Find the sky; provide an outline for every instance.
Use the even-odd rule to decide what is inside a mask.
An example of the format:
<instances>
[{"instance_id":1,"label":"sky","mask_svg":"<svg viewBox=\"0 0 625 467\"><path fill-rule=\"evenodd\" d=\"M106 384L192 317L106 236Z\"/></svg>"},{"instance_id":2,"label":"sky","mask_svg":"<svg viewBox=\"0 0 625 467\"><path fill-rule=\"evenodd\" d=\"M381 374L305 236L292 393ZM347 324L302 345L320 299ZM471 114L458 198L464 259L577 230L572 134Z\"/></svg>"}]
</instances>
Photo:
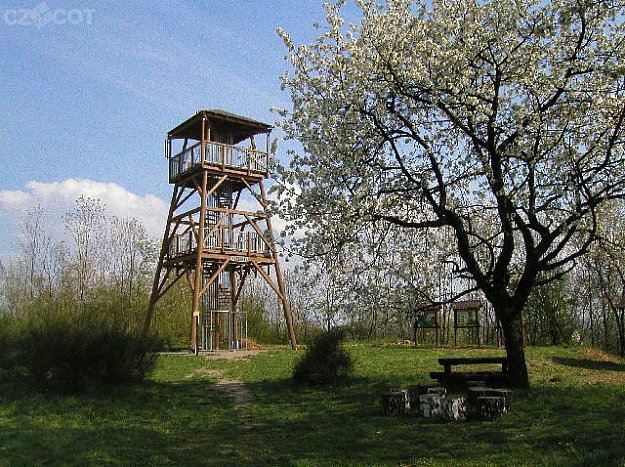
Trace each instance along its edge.
<instances>
[{"instance_id":1,"label":"sky","mask_svg":"<svg viewBox=\"0 0 625 467\"><path fill-rule=\"evenodd\" d=\"M162 237L172 186L168 184L163 142L168 131L201 109L222 109L272 124L279 118L269 109L290 107L289 94L281 90L279 76L287 67L286 50L275 29L282 26L297 43L310 43L320 32L313 23L326 24L322 0L219 0L152 2L48 0L0 1L0 208L0 262L15 255L20 222L28 209L38 204L44 208L46 223L52 228L62 225L62 217L81 195L101 200L110 214L139 219L153 238ZM348 19L358 11L352 3L344 8ZM288 142L279 145L279 156L283 158Z\"/></svg>"}]
</instances>

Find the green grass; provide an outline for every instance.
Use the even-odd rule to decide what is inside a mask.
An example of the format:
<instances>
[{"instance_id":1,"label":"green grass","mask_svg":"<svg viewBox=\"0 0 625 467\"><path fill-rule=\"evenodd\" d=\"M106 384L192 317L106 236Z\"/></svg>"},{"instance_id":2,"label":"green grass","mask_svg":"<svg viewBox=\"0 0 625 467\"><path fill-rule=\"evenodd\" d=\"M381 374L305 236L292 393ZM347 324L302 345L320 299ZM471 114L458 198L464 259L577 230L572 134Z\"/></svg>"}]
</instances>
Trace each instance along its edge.
<instances>
[{"instance_id":1,"label":"green grass","mask_svg":"<svg viewBox=\"0 0 625 467\"><path fill-rule=\"evenodd\" d=\"M355 377L346 385L327 388L298 387L290 381L290 372L299 353L283 350L260 354L252 358L226 361L175 355L161 356L154 375L145 383L108 394L73 396L39 396L11 394L5 390L0 396L0 466L37 465L472 465L625 465L625 362L597 351L577 348L529 348L527 354L533 388L530 393L514 397L512 412L498 421L454 424L425 420L409 415L395 418L381 416L379 394L389 387L406 387L428 380L429 371L437 369L440 356L501 353L494 349L420 349L355 343L348 346L356 361ZM236 407L232 399L211 385L221 376L244 381L251 397L246 406Z\"/></svg>"}]
</instances>

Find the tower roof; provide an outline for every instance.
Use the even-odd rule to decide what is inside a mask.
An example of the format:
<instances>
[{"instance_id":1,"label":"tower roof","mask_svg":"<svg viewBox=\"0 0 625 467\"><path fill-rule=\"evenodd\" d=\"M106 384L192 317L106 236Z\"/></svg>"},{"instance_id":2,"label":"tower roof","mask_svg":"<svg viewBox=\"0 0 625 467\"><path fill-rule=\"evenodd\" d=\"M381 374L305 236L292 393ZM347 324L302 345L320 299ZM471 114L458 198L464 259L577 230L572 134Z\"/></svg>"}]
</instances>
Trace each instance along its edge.
<instances>
[{"instance_id":1,"label":"tower roof","mask_svg":"<svg viewBox=\"0 0 625 467\"><path fill-rule=\"evenodd\" d=\"M210 126L232 135L235 144L245 139L260 133L267 133L272 130L272 126L265 123L218 109L210 109L206 110L201 110L168 132L169 139L178 139L187 138L197 140L201 140L202 124L204 118Z\"/></svg>"}]
</instances>

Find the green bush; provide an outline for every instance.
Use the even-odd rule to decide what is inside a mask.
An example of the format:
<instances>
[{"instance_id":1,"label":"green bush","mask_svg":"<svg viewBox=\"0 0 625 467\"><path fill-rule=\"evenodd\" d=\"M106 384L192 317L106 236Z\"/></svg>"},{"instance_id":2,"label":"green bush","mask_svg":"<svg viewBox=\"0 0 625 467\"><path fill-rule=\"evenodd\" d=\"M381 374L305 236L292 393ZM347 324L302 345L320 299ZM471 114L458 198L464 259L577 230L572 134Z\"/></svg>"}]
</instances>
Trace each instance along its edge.
<instances>
[{"instance_id":1,"label":"green bush","mask_svg":"<svg viewBox=\"0 0 625 467\"><path fill-rule=\"evenodd\" d=\"M145 378L154 368L158 343L155 338L143 336L118 318L111 316L44 309L22 318L13 318L11 325L0 331L0 350L10 350L0 361L0 378L18 380L27 384L29 388L38 391L81 392L91 390L100 390L121 384L139 381Z\"/></svg>"},{"instance_id":2,"label":"green bush","mask_svg":"<svg viewBox=\"0 0 625 467\"><path fill-rule=\"evenodd\" d=\"M16 332L15 319L8 315L2 314L0 317L0 381L8 380L12 380L19 369L17 365L16 365L18 350L15 344L16 342Z\"/></svg>"},{"instance_id":3,"label":"green bush","mask_svg":"<svg viewBox=\"0 0 625 467\"><path fill-rule=\"evenodd\" d=\"M320 334L312 341L303 357L296 364L293 375L294 380L299 383L306 383L315 385L339 383L349 377L353 370L353 360L347 351L343 348L342 343L345 338L345 331L342 329L337 329Z\"/></svg>"}]
</instances>

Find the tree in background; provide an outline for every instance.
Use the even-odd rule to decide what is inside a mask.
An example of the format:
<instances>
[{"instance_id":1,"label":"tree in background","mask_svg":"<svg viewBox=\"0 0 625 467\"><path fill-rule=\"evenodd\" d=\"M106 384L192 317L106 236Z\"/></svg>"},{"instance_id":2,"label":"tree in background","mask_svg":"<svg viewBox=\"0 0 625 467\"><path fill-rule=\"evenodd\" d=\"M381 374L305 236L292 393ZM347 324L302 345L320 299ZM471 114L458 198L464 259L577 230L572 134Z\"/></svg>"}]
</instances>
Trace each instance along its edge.
<instances>
[{"instance_id":1,"label":"tree in background","mask_svg":"<svg viewBox=\"0 0 625 467\"><path fill-rule=\"evenodd\" d=\"M149 293L156 248L148 239L144 228L135 220L110 217L98 200L79 198L75 208L64 216L67 241L52 242L50 226L46 225L44 211L40 206L26 212L21 227L18 255L0 270L0 370L4 382L23 384L30 390L81 391L113 386L117 384L141 380L153 369L159 339L141 334L140 327Z\"/></svg>"},{"instance_id":2,"label":"tree in background","mask_svg":"<svg viewBox=\"0 0 625 467\"><path fill-rule=\"evenodd\" d=\"M63 216L65 226L74 243L75 279L79 300L82 305L85 299L85 295L97 279L97 273L104 262L103 256L104 251L100 246L104 243L105 229L105 209L98 199L81 197L77 199L75 208Z\"/></svg>"},{"instance_id":3,"label":"tree in background","mask_svg":"<svg viewBox=\"0 0 625 467\"><path fill-rule=\"evenodd\" d=\"M407 229L450 228L461 260L456 274L471 279L488 299L502 324L513 385L529 387L524 351L522 313L533 288L566 274L576 259L586 254L597 237L599 209L609 201L625 196L625 162L623 145L625 121L625 49L622 2L564 0L555 2L497 0L482 2L388 0L384 5L372 0L358 2L362 12L361 24L345 26L339 10L343 2L326 6L328 29L312 44L298 46L281 30L293 72L283 74L283 86L292 94L293 110L281 124L288 137L301 141L304 151L293 155L290 170L283 170L283 215L295 221L293 227L307 230L302 242L305 251L322 253L355 240L363 224L385 222Z\"/></svg>"},{"instance_id":4,"label":"tree in background","mask_svg":"<svg viewBox=\"0 0 625 467\"><path fill-rule=\"evenodd\" d=\"M592 251L582 262L580 266L588 279L582 299L588 302L591 338L591 344L596 340L607 350L617 352L621 355L625 355L625 318L623 310L616 307L617 302L622 298L621 291L625 290L625 203L621 201L610 205L602 214L599 226L600 241L592 247Z\"/></svg>"},{"instance_id":5,"label":"tree in background","mask_svg":"<svg viewBox=\"0 0 625 467\"><path fill-rule=\"evenodd\" d=\"M528 330L527 342L531 345L560 345L572 342L574 333L579 329L579 317L577 311L577 304L571 292L571 285L568 280L568 276L565 276L534 288L530 296L525 310Z\"/></svg>"},{"instance_id":6,"label":"tree in background","mask_svg":"<svg viewBox=\"0 0 625 467\"><path fill-rule=\"evenodd\" d=\"M60 310L80 309L89 310L99 309L125 318L129 322L140 320L148 296L156 250L142 225L134 219L124 219L108 215L103 205L97 200L81 197L76 202L75 208L63 216L67 240L52 241L50 226L45 224L45 213L42 207L38 206L27 211L21 223L18 255L7 263L2 273L1 302L4 311L17 315L25 315L40 307L53 307Z\"/></svg>"}]
</instances>

